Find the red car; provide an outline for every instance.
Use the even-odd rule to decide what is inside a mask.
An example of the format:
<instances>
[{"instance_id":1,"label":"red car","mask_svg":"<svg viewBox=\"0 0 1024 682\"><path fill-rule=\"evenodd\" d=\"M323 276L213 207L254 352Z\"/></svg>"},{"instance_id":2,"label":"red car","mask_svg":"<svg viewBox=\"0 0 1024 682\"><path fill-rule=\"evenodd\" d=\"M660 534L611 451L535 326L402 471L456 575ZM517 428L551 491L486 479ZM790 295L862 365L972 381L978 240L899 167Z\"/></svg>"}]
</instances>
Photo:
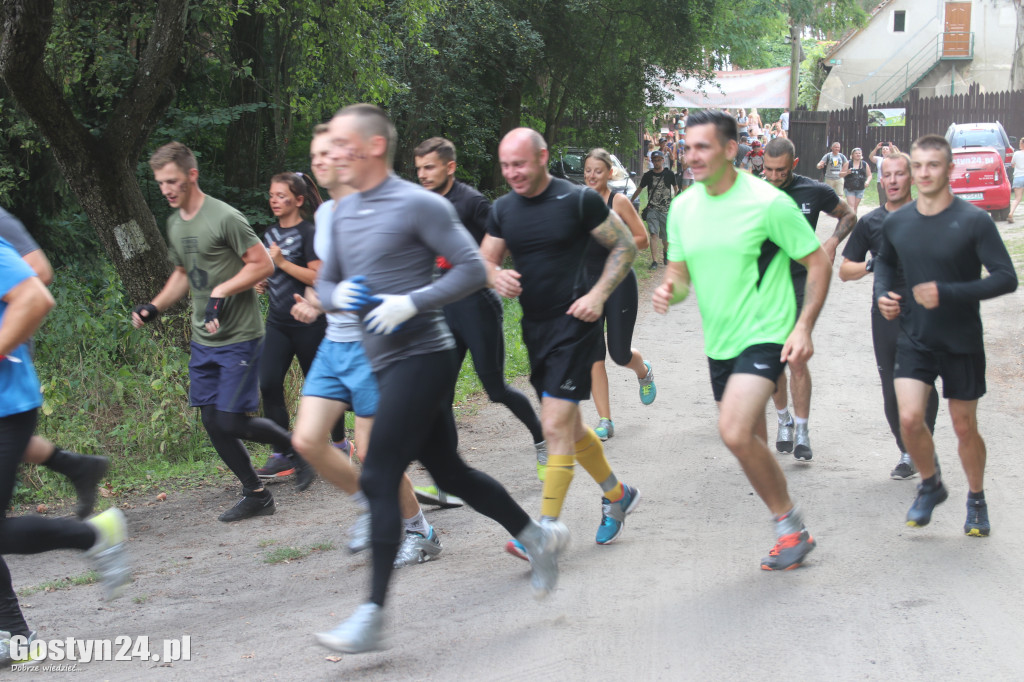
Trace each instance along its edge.
<instances>
[{"instance_id":1,"label":"red car","mask_svg":"<svg viewBox=\"0 0 1024 682\"><path fill-rule=\"evenodd\" d=\"M1008 217L1011 197L1011 186L1005 169L1002 151L991 147L972 147L961 149L953 149L954 170L950 180L951 189L955 195L991 213L994 220L1003 222Z\"/></svg>"}]
</instances>

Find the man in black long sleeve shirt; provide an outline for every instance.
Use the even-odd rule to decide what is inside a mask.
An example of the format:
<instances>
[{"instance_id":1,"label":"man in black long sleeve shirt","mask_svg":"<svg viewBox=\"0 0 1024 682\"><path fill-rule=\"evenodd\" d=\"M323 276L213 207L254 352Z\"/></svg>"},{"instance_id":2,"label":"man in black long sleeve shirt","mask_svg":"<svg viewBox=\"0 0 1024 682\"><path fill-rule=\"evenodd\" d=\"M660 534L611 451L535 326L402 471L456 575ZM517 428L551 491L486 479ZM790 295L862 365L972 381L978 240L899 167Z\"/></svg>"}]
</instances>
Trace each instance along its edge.
<instances>
[{"instance_id":1,"label":"man in black long sleeve shirt","mask_svg":"<svg viewBox=\"0 0 1024 682\"><path fill-rule=\"evenodd\" d=\"M911 154L913 177L919 191L918 200L888 215L883 224L881 246L875 265L875 299L885 319L901 318L901 335L898 339L894 381L904 442L922 478L917 497L907 515L907 526L923 526L929 523L934 507L949 497L935 462L934 443L923 418L932 382L937 375L943 378L943 390L959 443L959 453L969 484L965 533L972 536L988 536L990 529L983 489L986 449L977 427L977 401L985 392L985 359L979 301L1014 291L1017 285L1016 272L995 225L987 213L952 195L948 184L953 165L949 143L939 135L926 135L914 142ZM902 267L908 295L904 298L891 290L897 266ZM990 275L981 279L982 264Z\"/></svg>"}]
</instances>

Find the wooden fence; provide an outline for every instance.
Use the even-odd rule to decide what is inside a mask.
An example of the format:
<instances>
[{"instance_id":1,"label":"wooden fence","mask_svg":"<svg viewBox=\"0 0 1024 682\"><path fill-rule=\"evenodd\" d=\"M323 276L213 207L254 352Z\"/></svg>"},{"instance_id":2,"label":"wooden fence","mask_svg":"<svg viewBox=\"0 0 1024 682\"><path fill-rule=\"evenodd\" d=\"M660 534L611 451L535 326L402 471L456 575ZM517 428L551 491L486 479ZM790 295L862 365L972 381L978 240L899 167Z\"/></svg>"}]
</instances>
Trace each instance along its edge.
<instances>
[{"instance_id":1,"label":"wooden fence","mask_svg":"<svg viewBox=\"0 0 1024 682\"><path fill-rule=\"evenodd\" d=\"M915 89L901 102L871 105L871 109L906 108L905 126L879 127L869 126L868 107L864 105L862 96L856 97L851 108L826 112L794 111L791 116L791 136L800 158L797 173L817 178L821 174L814 166L828 150L832 142L839 141L846 156L855 147L861 147L866 156L879 141L892 141L902 150L908 152L913 141L922 135L930 133L944 134L951 123L1001 122L1010 137L1024 137L1024 91L1008 91L992 93L981 93L978 84L972 84L967 94L921 98Z\"/></svg>"}]
</instances>

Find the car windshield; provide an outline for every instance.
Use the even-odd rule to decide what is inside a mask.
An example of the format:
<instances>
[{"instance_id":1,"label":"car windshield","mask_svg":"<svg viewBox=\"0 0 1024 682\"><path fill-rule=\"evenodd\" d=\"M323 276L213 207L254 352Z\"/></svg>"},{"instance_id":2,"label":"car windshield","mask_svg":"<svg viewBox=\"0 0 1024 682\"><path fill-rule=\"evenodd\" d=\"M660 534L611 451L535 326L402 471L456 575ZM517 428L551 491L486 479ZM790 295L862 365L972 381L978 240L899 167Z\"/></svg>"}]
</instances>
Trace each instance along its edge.
<instances>
[{"instance_id":1,"label":"car windshield","mask_svg":"<svg viewBox=\"0 0 1024 682\"><path fill-rule=\"evenodd\" d=\"M998 149L1004 146L1001 136L997 130L958 130L953 133L950 143L953 148L984 146L991 146Z\"/></svg>"},{"instance_id":2,"label":"car windshield","mask_svg":"<svg viewBox=\"0 0 1024 682\"><path fill-rule=\"evenodd\" d=\"M570 153L562 154L562 160L564 169L567 174L578 175L582 175L584 171L583 169L584 163L584 156L580 154Z\"/></svg>"}]
</instances>

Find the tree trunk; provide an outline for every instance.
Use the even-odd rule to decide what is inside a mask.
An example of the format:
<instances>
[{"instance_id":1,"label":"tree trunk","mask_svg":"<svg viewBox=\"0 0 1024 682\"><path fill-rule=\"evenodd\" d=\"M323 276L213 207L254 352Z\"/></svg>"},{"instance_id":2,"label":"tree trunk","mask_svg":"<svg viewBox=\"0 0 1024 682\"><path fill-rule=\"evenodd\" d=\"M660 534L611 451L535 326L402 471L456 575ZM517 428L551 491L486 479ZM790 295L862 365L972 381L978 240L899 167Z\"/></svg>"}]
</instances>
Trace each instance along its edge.
<instances>
[{"instance_id":1,"label":"tree trunk","mask_svg":"<svg viewBox=\"0 0 1024 682\"><path fill-rule=\"evenodd\" d=\"M184 77L183 55L188 0L159 0L146 46L133 77L98 137L90 132L77 119L50 74L44 69L44 52L53 24L53 0L3 0L0 4L0 75L17 101L47 139L59 168L80 202L123 283L129 301L149 301L162 286L170 270L166 246L143 197L135 175L136 163L146 140L170 104Z\"/></svg>"},{"instance_id":2,"label":"tree trunk","mask_svg":"<svg viewBox=\"0 0 1024 682\"><path fill-rule=\"evenodd\" d=\"M252 104L262 101L258 82L265 72L263 57L265 24L264 14L252 11L239 13L232 27L230 47L230 57L236 68L248 63L250 75L235 73L232 78L229 93L229 106ZM262 135L265 112L261 110L243 113L228 125L225 142L226 158L232 161L225 166L225 185L248 189L260 186L263 180L259 162L259 151Z\"/></svg>"},{"instance_id":3,"label":"tree trunk","mask_svg":"<svg viewBox=\"0 0 1024 682\"><path fill-rule=\"evenodd\" d=\"M496 189L503 186L504 180L502 175L498 153L498 146L502 138L510 131L520 126L521 122L522 90L520 85L516 84L505 91L502 95L499 106L501 111L500 128L495 140L487 146L493 160L493 167L490 185L487 189Z\"/></svg>"}]
</instances>

